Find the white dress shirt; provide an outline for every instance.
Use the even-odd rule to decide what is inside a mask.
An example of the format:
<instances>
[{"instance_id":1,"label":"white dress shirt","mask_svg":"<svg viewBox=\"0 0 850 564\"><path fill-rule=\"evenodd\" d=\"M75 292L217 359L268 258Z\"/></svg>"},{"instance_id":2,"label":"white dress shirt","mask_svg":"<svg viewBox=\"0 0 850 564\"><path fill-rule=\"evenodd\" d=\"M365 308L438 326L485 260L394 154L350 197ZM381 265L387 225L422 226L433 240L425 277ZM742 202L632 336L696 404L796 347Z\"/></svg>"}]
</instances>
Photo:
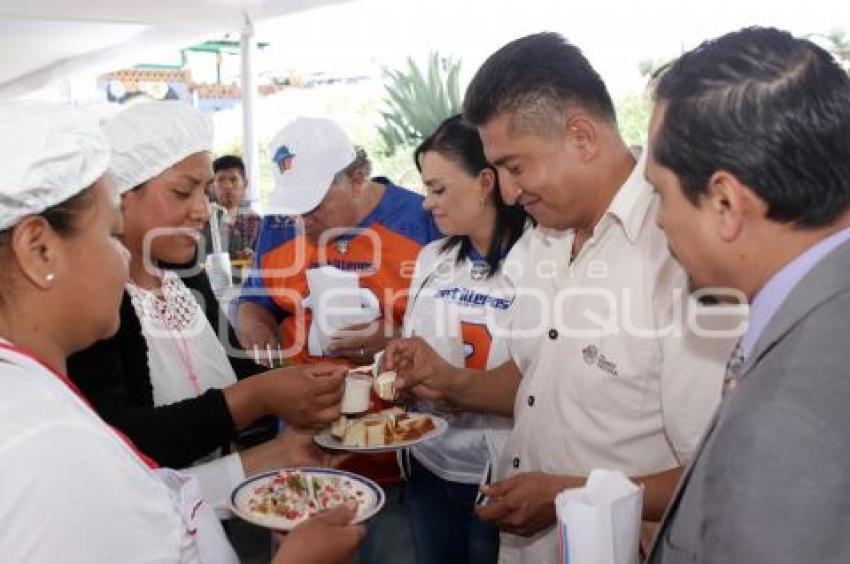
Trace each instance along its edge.
<instances>
[{"instance_id":1,"label":"white dress shirt","mask_svg":"<svg viewBox=\"0 0 850 564\"><path fill-rule=\"evenodd\" d=\"M656 225L657 196L644 177L642 157L575 259L571 261L574 232L536 228L522 239L524 262L516 272L508 272L520 292L512 321L511 354L523 376L515 401L514 427L497 466L496 478L502 479L528 471L584 477L594 468L617 469L632 477L665 471L686 463L720 399L724 363L737 337L730 331L701 337L694 333L739 326L741 318L720 317L688 296L686 275L671 255L663 232ZM500 554L502 563L555 564L557 540L554 526L528 539L503 533ZM688 322L689 311L699 322Z\"/></svg>"}]
</instances>

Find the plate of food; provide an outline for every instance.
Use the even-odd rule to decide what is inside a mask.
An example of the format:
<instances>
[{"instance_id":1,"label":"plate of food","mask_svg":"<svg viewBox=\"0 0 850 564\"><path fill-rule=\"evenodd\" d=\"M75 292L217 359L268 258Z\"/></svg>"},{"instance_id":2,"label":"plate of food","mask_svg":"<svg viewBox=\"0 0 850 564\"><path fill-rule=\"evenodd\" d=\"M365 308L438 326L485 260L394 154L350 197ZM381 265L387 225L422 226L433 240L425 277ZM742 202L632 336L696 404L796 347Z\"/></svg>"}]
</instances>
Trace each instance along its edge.
<instances>
[{"instance_id":1,"label":"plate of food","mask_svg":"<svg viewBox=\"0 0 850 564\"><path fill-rule=\"evenodd\" d=\"M398 406L380 411L357 416L344 415L327 430L315 436L314 440L318 445L327 449L369 453L386 452L403 448L438 437L446 431L449 423L444 419L432 414L406 412Z\"/></svg>"},{"instance_id":2,"label":"plate of food","mask_svg":"<svg viewBox=\"0 0 850 564\"><path fill-rule=\"evenodd\" d=\"M375 515L385 504L385 493L375 482L359 475L335 469L306 467L267 472L247 479L234 489L230 497L232 511L241 518L258 526L280 531L289 531L315 513L351 501L356 501L358 506L354 522L361 522Z\"/></svg>"},{"instance_id":3,"label":"plate of food","mask_svg":"<svg viewBox=\"0 0 850 564\"><path fill-rule=\"evenodd\" d=\"M341 417L327 430L315 436L314 440L319 446L333 450L372 453L393 451L435 438L446 431L448 424L445 419L431 414L408 412L395 404L399 399L395 383L396 372L383 370L383 352L378 352L372 365L350 369L346 378L343 397L341 401Z\"/></svg>"}]
</instances>

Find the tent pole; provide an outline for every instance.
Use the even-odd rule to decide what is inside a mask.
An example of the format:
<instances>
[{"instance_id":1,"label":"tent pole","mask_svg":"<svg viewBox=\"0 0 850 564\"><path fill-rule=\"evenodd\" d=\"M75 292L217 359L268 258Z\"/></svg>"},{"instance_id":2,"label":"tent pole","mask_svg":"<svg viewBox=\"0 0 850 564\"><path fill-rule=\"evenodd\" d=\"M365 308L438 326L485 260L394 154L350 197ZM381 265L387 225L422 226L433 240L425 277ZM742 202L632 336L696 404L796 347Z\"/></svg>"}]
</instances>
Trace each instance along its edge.
<instances>
[{"instance_id":1,"label":"tent pole","mask_svg":"<svg viewBox=\"0 0 850 564\"><path fill-rule=\"evenodd\" d=\"M256 46L253 23L249 16L245 13L245 24L241 34L241 85L243 128L243 143L244 159L249 184L247 192L247 198L253 205L257 204L259 197L259 153L255 127L254 112L257 96L257 90L255 60Z\"/></svg>"}]
</instances>

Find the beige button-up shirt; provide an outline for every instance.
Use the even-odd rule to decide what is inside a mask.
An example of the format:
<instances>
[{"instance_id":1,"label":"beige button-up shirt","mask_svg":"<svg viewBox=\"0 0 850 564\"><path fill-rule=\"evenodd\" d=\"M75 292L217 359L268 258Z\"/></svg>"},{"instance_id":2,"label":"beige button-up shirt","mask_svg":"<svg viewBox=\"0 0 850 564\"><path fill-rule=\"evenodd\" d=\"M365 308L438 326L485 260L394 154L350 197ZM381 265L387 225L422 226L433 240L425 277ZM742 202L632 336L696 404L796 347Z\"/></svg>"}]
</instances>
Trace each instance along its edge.
<instances>
[{"instance_id":1,"label":"beige button-up shirt","mask_svg":"<svg viewBox=\"0 0 850 564\"><path fill-rule=\"evenodd\" d=\"M725 362L743 328L741 315L718 316L717 307L705 308L689 296L686 274L670 254L664 234L655 223L658 198L644 177L642 157L575 259L570 261L574 232L535 228L518 243L525 246L522 264L507 265L506 272L516 286L519 297L511 323L509 344L512 357L523 375L514 406L515 425L496 468L498 480L529 471L585 477L594 468L618 469L630 477L659 472L683 465L691 455L720 398ZM552 527L531 538L502 534L500 563L557 564L557 531Z\"/></svg>"}]
</instances>

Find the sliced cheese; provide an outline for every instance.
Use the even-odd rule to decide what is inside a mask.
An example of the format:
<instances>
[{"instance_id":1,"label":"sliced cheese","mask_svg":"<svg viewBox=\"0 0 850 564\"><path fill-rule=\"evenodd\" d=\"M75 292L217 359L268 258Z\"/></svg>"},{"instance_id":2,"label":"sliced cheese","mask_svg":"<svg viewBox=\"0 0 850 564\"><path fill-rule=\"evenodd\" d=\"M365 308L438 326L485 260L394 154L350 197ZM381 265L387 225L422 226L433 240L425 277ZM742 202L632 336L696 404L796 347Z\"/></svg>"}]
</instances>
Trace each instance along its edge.
<instances>
[{"instance_id":1,"label":"sliced cheese","mask_svg":"<svg viewBox=\"0 0 850 564\"><path fill-rule=\"evenodd\" d=\"M380 374L375 378L373 386L376 394L378 397L386 401L394 401L397 396L395 383L396 381L397 375L395 371L388 371Z\"/></svg>"}]
</instances>

